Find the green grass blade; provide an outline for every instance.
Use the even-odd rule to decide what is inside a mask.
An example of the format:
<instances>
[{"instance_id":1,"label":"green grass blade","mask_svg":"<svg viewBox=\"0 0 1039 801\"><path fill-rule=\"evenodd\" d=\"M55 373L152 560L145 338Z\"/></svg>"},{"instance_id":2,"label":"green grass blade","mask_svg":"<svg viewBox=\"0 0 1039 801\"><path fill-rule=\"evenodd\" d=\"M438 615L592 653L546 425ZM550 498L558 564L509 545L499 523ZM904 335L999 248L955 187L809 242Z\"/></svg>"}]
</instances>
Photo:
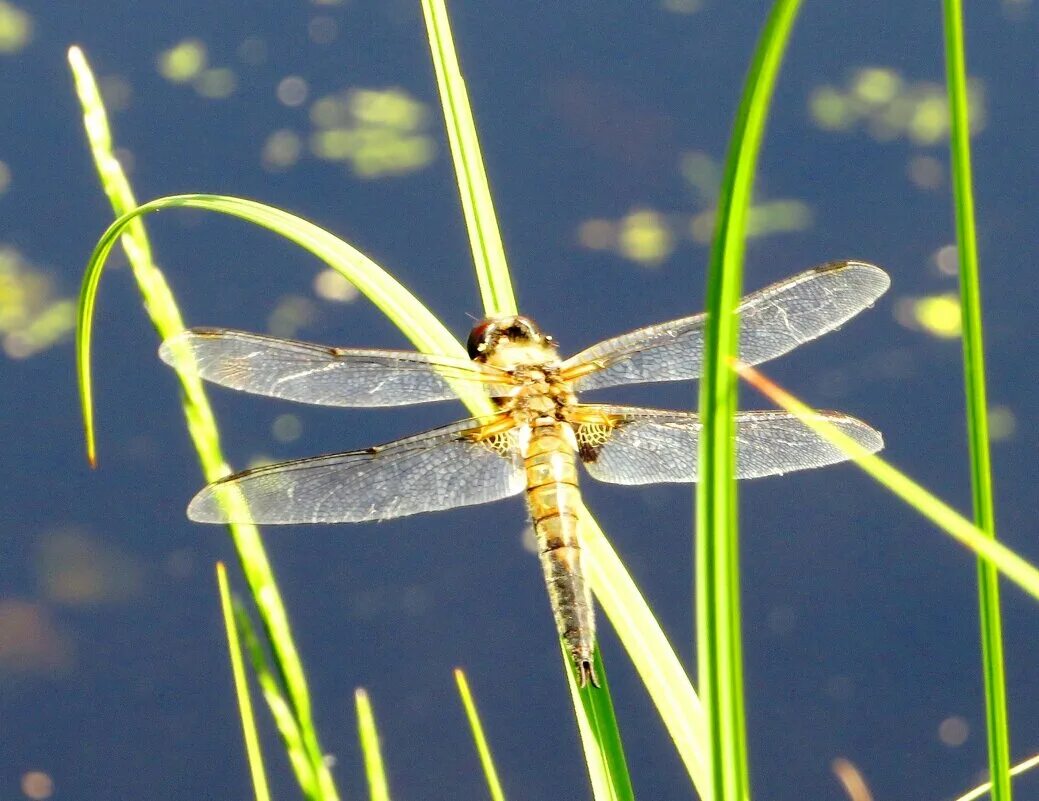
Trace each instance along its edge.
<instances>
[{"instance_id":1,"label":"green grass blade","mask_svg":"<svg viewBox=\"0 0 1039 801\"><path fill-rule=\"evenodd\" d=\"M362 688L356 688L355 693L359 736L369 789L371 801L390 801L389 789L377 729L371 704L367 692Z\"/></svg>"},{"instance_id":2,"label":"green grass blade","mask_svg":"<svg viewBox=\"0 0 1039 801\"><path fill-rule=\"evenodd\" d=\"M688 676L645 600L601 530L586 508L580 510L582 544L586 555L586 576L600 604L642 679L701 799L709 799L706 770L707 753L706 723L702 705Z\"/></svg>"},{"instance_id":3,"label":"green grass blade","mask_svg":"<svg viewBox=\"0 0 1039 801\"><path fill-rule=\"evenodd\" d=\"M963 327L964 374L974 518L977 526L992 538L996 536L989 435L979 269L976 238L969 136L967 81L962 0L943 0L946 78L950 109L950 143L960 277L960 290ZM992 797L994 801L1011 801L1009 737L1004 653L997 570L980 559L978 565L979 610L990 774L993 778Z\"/></svg>"},{"instance_id":4,"label":"green grass blade","mask_svg":"<svg viewBox=\"0 0 1039 801\"><path fill-rule=\"evenodd\" d=\"M464 673L460 668L455 668L454 674L460 697L464 708L488 787L490 798L494 801L505 801L505 796L493 761L493 757L468 682Z\"/></svg>"},{"instance_id":5,"label":"green grass blade","mask_svg":"<svg viewBox=\"0 0 1039 801\"><path fill-rule=\"evenodd\" d=\"M445 0L422 0L422 6L462 205L470 240L485 313L489 316L517 314L517 308L503 246L480 148L476 127L454 45Z\"/></svg>"},{"instance_id":6,"label":"green grass blade","mask_svg":"<svg viewBox=\"0 0 1039 801\"><path fill-rule=\"evenodd\" d=\"M1008 772L1010 776L1016 776L1039 766L1039 753L1011 767ZM992 788L992 782L985 782L963 795L953 800L956 801L975 801L975 799L985 796Z\"/></svg>"},{"instance_id":7,"label":"green grass blade","mask_svg":"<svg viewBox=\"0 0 1039 801\"><path fill-rule=\"evenodd\" d=\"M634 796L620 735L609 690L608 678L599 647L595 648L594 657L597 676L601 686L597 688L589 684L582 688L577 685L575 665L565 642L561 638L560 643L565 669L577 712L578 724L594 794L596 801L633 801Z\"/></svg>"},{"instance_id":8,"label":"green grass blade","mask_svg":"<svg viewBox=\"0 0 1039 801\"><path fill-rule=\"evenodd\" d=\"M241 648L234 616L225 565L218 561L216 568L220 602L228 643L228 648L249 767L254 789L254 798L258 801L269 801L270 795L267 783L257 729L241 652Z\"/></svg>"},{"instance_id":9,"label":"green grass blade","mask_svg":"<svg viewBox=\"0 0 1039 801\"><path fill-rule=\"evenodd\" d=\"M916 482L877 456L868 452L857 443L827 422L816 412L768 379L755 368L739 362L734 362L735 371L779 406L796 415L811 429L846 453L868 474L958 542L974 551L980 558L997 569L1026 592L1039 601L1039 571L1024 559L979 528Z\"/></svg>"},{"instance_id":10,"label":"green grass blade","mask_svg":"<svg viewBox=\"0 0 1039 801\"><path fill-rule=\"evenodd\" d=\"M737 503L735 476L735 434L733 418L737 405L736 379L726 361L738 352L738 318L734 313L742 293L742 268L747 220L757 162L771 97L800 0L776 0L768 17L753 57L730 138L712 248L707 286L708 320L699 406L703 427L699 452L700 480L697 487L696 566L696 613L700 692L705 707L709 748L710 795L718 801L747 801L750 797L746 744L740 626Z\"/></svg>"},{"instance_id":11,"label":"green grass blade","mask_svg":"<svg viewBox=\"0 0 1039 801\"><path fill-rule=\"evenodd\" d=\"M136 204L129 182L114 155L107 117L92 73L82 52L74 46L69 52L69 60L84 115L84 125L103 188L115 213L127 221L115 227L127 254L147 312L161 339L165 339L184 330L180 312L161 271L155 266L145 228L132 210ZM275 579L256 526L236 525L228 526L235 548L285 682L307 748L312 770L316 773L324 801L334 801L339 797L323 757L312 719L305 676ZM214 416L198 377L183 370L178 373L183 392L183 406L189 431L207 481L213 481L228 473ZM77 367L89 459L96 465L89 358L93 306L104 260L100 259L87 267L80 298L77 328ZM94 252L107 254L117 241L113 238Z\"/></svg>"},{"instance_id":12,"label":"green grass blade","mask_svg":"<svg viewBox=\"0 0 1039 801\"><path fill-rule=\"evenodd\" d=\"M307 798L321 801L321 790L292 706L271 666L246 610L237 599L232 599L235 624L242 637L254 673L282 740L284 748L302 791Z\"/></svg>"}]
</instances>

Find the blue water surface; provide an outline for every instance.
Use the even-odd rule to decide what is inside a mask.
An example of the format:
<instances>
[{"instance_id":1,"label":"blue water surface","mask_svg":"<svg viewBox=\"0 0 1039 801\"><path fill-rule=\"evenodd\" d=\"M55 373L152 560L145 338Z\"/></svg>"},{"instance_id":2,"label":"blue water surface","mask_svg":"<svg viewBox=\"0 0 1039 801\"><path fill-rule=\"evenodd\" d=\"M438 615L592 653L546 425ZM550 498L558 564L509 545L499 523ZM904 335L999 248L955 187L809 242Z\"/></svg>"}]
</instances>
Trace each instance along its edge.
<instances>
[{"instance_id":1,"label":"blue water surface","mask_svg":"<svg viewBox=\"0 0 1039 801\"><path fill-rule=\"evenodd\" d=\"M95 361L101 469L91 472L84 459L70 338L29 346L31 322L76 293L87 255L111 218L88 152L64 54L71 44L82 45L113 104L112 124L139 199L197 190L248 196L292 211L336 232L393 273L462 338L481 310L417 0L313 2L54 3L14 0L27 34L0 52L0 265L0 291L4 557L0 562L0 796L189 801L250 796L212 564L236 559L224 530L189 523L183 508L203 482L183 425L174 375L156 358L157 341L126 268L105 275L97 311ZM451 3L455 32L521 307L572 352L607 336L702 309L713 187L748 61L768 7L764 2L704 0L545 4ZM748 245L748 291L831 259L853 257L885 266L893 287L874 309L766 368L813 405L854 413L884 432L889 459L962 510L970 511L959 342L917 302L955 291L952 217L941 96L941 20L937 3L805 4L777 88L757 184L772 230ZM772 801L846 798L831 766L840 757L858 767L877 798L950 799L978 783L986 766L973 558L850 465L746 483L741 492L744 632L752 789ZM510 799L590 798L539 566L522 542L526 514L520 500L370 525L267 530L266 539L309 675L317 722L344 799L365 795L352 692L367 687L380 725L393 798L434 800L487 797L450 671L467 669ZM1034 347L1038 104L1037 11L1031 0L1005 0L967 9L969 73L977 82L974 151L990 389L999 438L993 445L1000 535L1027 558L1039 559L1034 501L1037 398ZM148 220L156 251L189 324L235 327L357 347L408 347L401 335L364 300L331 301L313 288L322 264L267 232L230 219L175 210ZM626 488L585 482L586 498L693 674L691 489L681 486ZM260 457L284 459L382 442L461 417L458 403L380 411L311 408L214 389L211 394L229 458L239 468ZM682 764L607 622L600 635L637 794L646 800L692 797ZM1004 595L1013 750L1021 758L1038 750L1037 602L1009 586ZM270 717L260 708L263 742L277 798L299 797ZM614 393L626 402L691 409L696 387L677 385ZM179 55L205 52L205 66L178 83L162 73ZM745 407L769 406L747 389Z\"/></svg>"}]
</instances>

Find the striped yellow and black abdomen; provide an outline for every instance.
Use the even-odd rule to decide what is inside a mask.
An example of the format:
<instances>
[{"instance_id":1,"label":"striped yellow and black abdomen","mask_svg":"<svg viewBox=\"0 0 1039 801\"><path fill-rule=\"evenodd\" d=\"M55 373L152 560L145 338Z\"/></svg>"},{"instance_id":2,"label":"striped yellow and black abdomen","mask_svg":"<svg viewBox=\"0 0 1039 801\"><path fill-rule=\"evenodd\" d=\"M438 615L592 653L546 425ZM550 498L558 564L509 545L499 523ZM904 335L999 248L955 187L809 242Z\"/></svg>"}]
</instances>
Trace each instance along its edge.
<instances>
[{"instance_id":1,"label":"striped yellow and black abdomen","mask_svg":"<svg viewBox=\"0 0 1039 801\"><path fill-rule=\"evenodd\" d=\"M598 684L593 664L594 634L594 615L591 594L582 571L580 543L578 537L578 517L581 506L573 439L565 428L567 423L553 421L532 425L531 437L525 458L528 503L538 543L538 551L559 633L566 643L579 670L579 681L582 686L589 681Z\"/></svg>"}]
</instances>

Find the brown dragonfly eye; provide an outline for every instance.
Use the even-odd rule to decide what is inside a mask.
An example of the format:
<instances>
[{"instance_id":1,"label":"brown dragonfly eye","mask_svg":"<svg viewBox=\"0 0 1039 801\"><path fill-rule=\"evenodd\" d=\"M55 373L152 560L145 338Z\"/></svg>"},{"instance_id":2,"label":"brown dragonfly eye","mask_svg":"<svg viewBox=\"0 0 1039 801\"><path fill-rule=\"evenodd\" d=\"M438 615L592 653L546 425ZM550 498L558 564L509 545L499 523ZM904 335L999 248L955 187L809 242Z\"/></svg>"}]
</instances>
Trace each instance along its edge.
<instances>
[{"instance_id":1,"label":"brown dragonfly eye","mask_svg":"<svg viewBox=\"0 0 1039 801\"><path fill-rule=\"evenodd\" d=\"M473 327L469 335L467 342L467 351L470 359L479 360L486 356L486 352L497 327L497 323L492 320L483 320Z\"/></svg>"}]
</instances>

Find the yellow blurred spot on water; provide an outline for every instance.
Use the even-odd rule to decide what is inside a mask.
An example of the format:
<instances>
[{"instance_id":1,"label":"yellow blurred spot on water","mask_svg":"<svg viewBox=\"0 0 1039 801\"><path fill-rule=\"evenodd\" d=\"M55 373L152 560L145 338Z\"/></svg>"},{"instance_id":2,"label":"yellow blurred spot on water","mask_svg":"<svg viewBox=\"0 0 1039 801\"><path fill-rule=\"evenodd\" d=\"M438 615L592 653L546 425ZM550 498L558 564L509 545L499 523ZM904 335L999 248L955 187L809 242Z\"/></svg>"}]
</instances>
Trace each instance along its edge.
<instances>
[{"instance_id":1,"label":"yellow blurred spot on water","mask_svg":"<svg viewBox=\"0 0 1039 801\"><path fill-rule=\"evenodd\" d=\"M6 192L10 185L12 176L10 168L4 161L0 160L0 194Z\"/></svg>"},{"instance_id":2,"label":"yellow blurred spot on water","mask_svg":"<svg viewBox=\"0 0 1039 801\"><path fill-rule=\"evenodd\" d=\"M851 90L854 96L866 103L873 105L880 105L890 102L901 90L903 83L901 76L895 71L888 68L870 67L859 70L852 79Z\"/></svg>"},{"instance_id":3,"label":"yellow blurred spot on water","mask_svg":"<svg viewBox=\"0 0 1039 801\"><path fill-rule=\"evenodd\" d=\"M315 129L310 137L310 151L319 158L348 163L357 176L368 178L411 172L428 164L435 156L435 142L428 132L430 117L427 107L400 89L393 88L386 90L352 89L340 94L319 98L310 106L309 115Z\"/></svg>"},{"instance_id":4,"label":"yellow blurred spot on water","mask_svg":"<svg viewBox=\"0 0 1039 801\"><path fill-rule=\"evenodd\" d=\"M918 298L902 298L896 304L895 315L897 320L906 327L920 330L940 338L958 338L962 329L959 297L951 292Z\"/></svg>"},{"instance_id":5,"label":"yellow blurred spot on water","mask_svg":"<svg viewBox=\"0 0 1039 801\"><path fill-rule=\"evenodd\" d=\"M943 142L948 135L949 117L946 93L943 85L929 81L909 82L896 70L884 67L866 67L853 72L844 89L825 84L813 90L809 100L809 113L817 127L826 130L849 130L861 124L873 138L879 141L889 141L903 137L918 145L930 146ZM985 124L985 110L984 87L980 81L972 80L968 82L969 123L972 134L981 131ZM921 185L931 188L933 179L933 170L929 179L925 174L921 179Z\"/></svg>"},{"instance_id":6,"label":"yellow blurred spot on water","mask_svg":"<svg viewBox=\"0 0 1039 801\"><path fill-rule=\"evenodd\" d=\"M315 305L311 300L305 297L293 295L286 295L281 298L268 317L268 330L273 336L293 338L301 328L311 323L317 317Z\"/></svg>"},{"instance_id":7,"label":"yellow blurred spot on water","mask_svg":"<svg viewBox=\"0 0 1039 801\"><path fill-rule=\"evenodd\" d=\"M208 57L206 45L199 39L190 38L182 41L170 48L160 53L157 59L159 73L169 81L177 83L184 83L192 81L204 71L207 65Z\"/></svg>"},{"instance_id":8,"label":"yellow blurred spot on water","mask_svg":"<svg viewBox=\"0 0 1039 801\"><path fill-rule=\"evenodd\" d=\"M22 792L25 796L33 801L45 801L53 796L54 788L54 784L53 780L47 773L40 771L30 771L23 774L21 778L21 788Z\"/></svg>"},{"instance_id":9,"label":"yellow blurred spot on water","mask_svg":"<svg viewBox=\"0 0 1039 801\"><path fill-rule=\"evenodd\" d=\"M210 68L202 71L193 81L194 88L200 96L211 99L224 99L230 96L237 87L237 78L234 72L228 68Z\"/></svg>"},{"instance_id":10,"label":"yellow blurred spot on water","mask_svg":"<svg viewBox=\"0 0 1039 801\"><path fill-rule=\"evenodd\" d=\"M11 358L26 358L53 345L71 332L75 318L75 302L69 299L55 297L54 281L49 274L33 266L13 247L0 245L0 339L5 354Z\"/></svg>"},{"instance_id":11,"label":"yellow blurred spot on water","mask_svg":"<svg viewBox=\"0 0 1039 801\"><path fill-rule=\"evenodd\" d=\"M299 160L303 146L300 136L291 130L283 129L272 132L264 143L261 156L262 165L267 170L273 172L283 171L294 165Z\"/></svg>"},{"instance_id":12,"label":"yellow blurred spot on water","mask_svg":"<svg viewBox=\"0 0 1039 801\"><path fill-rule=\"evenodd\" d=\"M72 649L67 639L56 627L49 612L43 605L12 598L0 599L0 673L56 673L70 668L72 661Z\"/></svg>"},{"instance_id":13,"label":"yellow blurred spot on water","mask_svg":"<svg viewBox=\"0 0 1039 801\"><path fill-rule=\"evenodd\" d=\"M143 590L144 571L138 560L114 546L89 536L80 530L70 527L43 534L37 544L36 565L37 579L44 597L53 602L79 606L126 602L140 596Z\"/></svg>"},{"instance_id":14,"label":"yellow blurred spot on water","mask_svg":"<svg viewBox=\"0 0 1039 801\"><path fill-rule=\"evenodd\" d=\"M23 49L31 39L33 31L33 19L27 12L4 0L0 0L0 53L5 54L15 53Z\"/></svg>"},{"instance_id":15,"label":"yellow blurred spot on water","mask_svg":"<svg viewBox=\"0 0 1039 801\"><path fill-rule=\"evenodd\" d=\"M940 740L944 745L955 748L961 746L967 741L970 731L969 725L965 719L959 716L950 716L941 722L938 729L938 735Z\"/></svg>"},{"instance_id":16,"label":"yellow blurred spot on water","mask_svg":"<svg viewBox=\"0 0 1039 801\"><path fill-rule=\"evenodd\" d=\"M294 414L288 413L277 416L272 424L271 429L272 435L277 442L284 443L288 443L296 440L302 435L302 423L299 417Z\"/></svg>"},{"instance_id":17,"label":"yellow blurred spot on water","mask_svg":"<svg viewBox=\"0 0 1039 801\"><path fill-rule=\"evenodd\" d=\"M1011 408L1005 405L995 405L989 407L988 414L989 435L991 440L995 442L1010 440L1016 431L1017 425L1016 416Z\"/></svg>"},{"instance_id":18,"label":"yellow blurred spot on water","mask_svg":"<svg viewBox=\"0 0 1039 801\"><path fill-rule=\"evenodd\" d=\"M324 269L316 275L313 282L314 291L317 296L325 300L340 302L351 302L359 296L359 290L349 281L337 271L330 269Z\"/></svg>"},{"instance_id":19,"label":"yellow blurred spot on water","mask_svg":"<svg viewBox=\"0 0 1039 801\"><path fill-rule=\"evenodd\" d=\"M680 170L684 179L697 190L701 198L711 201L716 199L721 177L721 166L708 154L702 151L689 151L682 154L680 161Z\"/></svg>"},{"instance_id":20,"label":"yellow blurred spot on water","mask_svg":"<svg viewBox=\"0 0 1039 801\"><path fill-rule=\"evenodd\" d=\"M675 246L674 238L663 216L656 211L648 210L638 210L632 212L619 222L618 247L623 256L646 266L655 266L671 255Z\"/></svg>"},{"instance_id":21,"label":"yellow blurred spot on water","mask_svg":"<svg viewBox=\"0 0 1039 801\"><path fill-rule=\"evenodd\" d=\"M276 88L276 97L282 104L291 107L301 106L306 100L309 91L309 87L306 80L302 77L293 75L283 78L278 84Z\"/></svg>"},{"instance_id":22,"label":"yellow blurred spot on water","mask_svg":"<svg viewBox=\"0 0 1039 801\"><path fill-rule=\"evenodd\" d=\"M747 221L747 237L761 237L781 232L789 232L806 230L812 226L812 210L806 203L796 200L772 200L753 205L749 210Z\"/></svg>"},{"instance_id":23,"label":"yellow blurred spot on water","mask_svg":"<svg viewBox=\"0 0 1039 801\"><path fill-rule=\"evenodd\" d=\"M851 104L842 93L829 86L825 86L814 89L809 99L810 114L818 126L825 130L842 130L852 127L856 117Z\"/></svg>"}]
</instances>

